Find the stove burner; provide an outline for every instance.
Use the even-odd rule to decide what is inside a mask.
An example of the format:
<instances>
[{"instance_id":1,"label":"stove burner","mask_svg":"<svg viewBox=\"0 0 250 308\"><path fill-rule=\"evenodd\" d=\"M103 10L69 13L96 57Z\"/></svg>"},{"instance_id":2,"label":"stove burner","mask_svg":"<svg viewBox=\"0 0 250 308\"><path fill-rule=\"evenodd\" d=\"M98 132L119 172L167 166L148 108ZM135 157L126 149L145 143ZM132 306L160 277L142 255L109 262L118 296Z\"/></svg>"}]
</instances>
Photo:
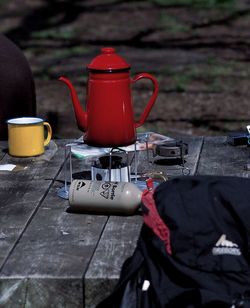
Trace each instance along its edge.
<instances>
[{"instance_id":1,"label":"stove burner","mask_svg":"<svg viewBox=\"0 0 250 308\"><path fill-rule=\"evenodd\" d=\"M187 154L188 156L188 144L185 143L181 141L177 141L175 140L173 141L168 141L161 144L157 144L154 149L153 154L154 158L158 157L166 159L182 159L182 161Z\"/></svg>"},{"instance_id":2,"label":"stove burner","mask_svg":"<svg viewBox=\"0 0 250 308\"><path fill-rule=\"evenodd\" d=\"M94 167L106 169L109 168L110 164L112 169L115 168L120 168L125 165L122 161L122 157L117 155L111 155L111 158L110 155L102 155L104 156L100 156L96 162L95 161Z\"/></svg>"},{"instance_id":3,"label":"stove burner","mask_svg":"<svg viewBox=\"0 0 250 308\"><path fill-rule=\"evenodd\" d=\"M128 182L130 178L129 174L130 172L130 166L123 162L123 157L111 153L108 155L106 155L99 157L91 168L91 176L92 180L105 181L121 181Z\"/></svg>"}]
</instances>

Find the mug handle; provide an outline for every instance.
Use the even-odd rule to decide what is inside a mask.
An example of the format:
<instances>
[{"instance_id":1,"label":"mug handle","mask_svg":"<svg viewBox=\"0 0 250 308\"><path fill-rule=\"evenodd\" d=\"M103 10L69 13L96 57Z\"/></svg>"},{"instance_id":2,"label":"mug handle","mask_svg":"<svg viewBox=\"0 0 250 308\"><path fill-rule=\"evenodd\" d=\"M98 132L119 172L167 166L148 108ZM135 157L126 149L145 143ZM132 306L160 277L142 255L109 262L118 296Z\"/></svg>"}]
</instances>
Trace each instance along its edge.
<instances>
[{"instance_id":1,"label":"mug handle","mask_svg":"<svg viewBox=\"0 0 250 308\"><path fill-rule=\"evenodd\" d=\"M49 123L48 122L44 122L43 124L45 128L46 126L47 130L47 137L44 141L44 146L48 145L51 139L52 135L52 129Z\"/></svg>"},{"instance_id":2,"label":"mug handle","mask_svg":"<svg viewBox=\"0 0 250 308\"><path fill-rule=\"evenodd\" d=\"M143 78L150 79L152 82L154 87L153 92L150 99L143 112L139 120L135 123L135 127L137 128L143 125L151 110L154 104L158 94L159 88L158 83L155 77L147 73L141 73L137 75L131 80L132 83Z\"/></svg>"}]
</instances>

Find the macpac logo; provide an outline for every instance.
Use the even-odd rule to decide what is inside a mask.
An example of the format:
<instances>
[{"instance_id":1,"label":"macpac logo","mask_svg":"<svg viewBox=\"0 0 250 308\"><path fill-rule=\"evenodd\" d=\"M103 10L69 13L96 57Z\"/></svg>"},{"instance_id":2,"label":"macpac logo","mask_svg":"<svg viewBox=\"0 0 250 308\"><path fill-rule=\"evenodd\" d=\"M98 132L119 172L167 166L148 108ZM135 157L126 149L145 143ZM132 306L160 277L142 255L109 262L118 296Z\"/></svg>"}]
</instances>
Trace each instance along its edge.
<instances>
[{"instance_id":1,"label":"macpac logo","mask_svg":"<svg viewBox=\"0 0 250 308\"><path fill-rule=\"evenodd\" d=\"M216 243L212 250L212 254L215 255L224 255L228 254L229 255L233 255L237 256L241 255L241 252L237 244L234 243L226 239L226 235L224 234L223 234Z\"/></svg>"},{"instance_id":2,"label":"macpac logo","mask_svg":"<svg viewBox=\"0 0 250 308\"><path fill-rule=\"evenodd\" d=\"M86 185L87 184L83 181L79 181L77 184L76 189L77 191L82 188L82 187Z\"/></svg>"}]
</instances>

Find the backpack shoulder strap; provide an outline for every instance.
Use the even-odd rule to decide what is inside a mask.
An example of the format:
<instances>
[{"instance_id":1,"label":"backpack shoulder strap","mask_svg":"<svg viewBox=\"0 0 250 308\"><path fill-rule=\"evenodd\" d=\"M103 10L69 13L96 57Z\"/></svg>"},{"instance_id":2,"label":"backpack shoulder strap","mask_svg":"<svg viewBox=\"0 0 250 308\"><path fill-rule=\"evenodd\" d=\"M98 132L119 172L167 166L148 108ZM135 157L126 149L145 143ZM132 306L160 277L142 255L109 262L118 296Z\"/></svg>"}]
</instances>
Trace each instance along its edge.
<instances>
[{"instance_id":1,"label":"backpack shoulder strap","mask_svg":"<svg viewBox=\"0 0 250 308\"><path fill-rule=\"evenodd\" d=\"M150 180L147 180L147 189L144 190L142 194L142 202L144 207L143 212L143 218L144 222L154 233L157 236L164 242L165 246L165 248L168 254L172 254L170 242L170 231L169 229L161 218L157 210L154 198L153 196L154 192L153 187L153 183L152 179L148 179Z\"/></svg>"}]
</instances>

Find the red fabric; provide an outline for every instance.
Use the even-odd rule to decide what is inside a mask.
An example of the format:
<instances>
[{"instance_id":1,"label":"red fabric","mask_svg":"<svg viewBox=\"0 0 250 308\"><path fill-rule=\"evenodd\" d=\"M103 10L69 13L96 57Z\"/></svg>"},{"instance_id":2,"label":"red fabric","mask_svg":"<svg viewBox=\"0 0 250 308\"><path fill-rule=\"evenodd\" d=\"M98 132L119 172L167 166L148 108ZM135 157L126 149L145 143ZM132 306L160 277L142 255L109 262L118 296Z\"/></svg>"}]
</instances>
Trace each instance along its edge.
<instances>
[{"instance_id":1,"label":"red fabric","mask_svg":"<svg viewBox=\"0 0 250 308\"><path fill-rule=\"evenodd\" d=\"M150 228L151 228L154 233L164 242L167 253L171 255L172 254L170 242L170 232L168 228L161 218L156 208L155 202L153 196L152 182L148 182L148 187L149 189L144 190L142 196L142 201L144 205L148 210L148 213L143 213L143 215L144 223Z\"/></svg>"}]
</instances>

